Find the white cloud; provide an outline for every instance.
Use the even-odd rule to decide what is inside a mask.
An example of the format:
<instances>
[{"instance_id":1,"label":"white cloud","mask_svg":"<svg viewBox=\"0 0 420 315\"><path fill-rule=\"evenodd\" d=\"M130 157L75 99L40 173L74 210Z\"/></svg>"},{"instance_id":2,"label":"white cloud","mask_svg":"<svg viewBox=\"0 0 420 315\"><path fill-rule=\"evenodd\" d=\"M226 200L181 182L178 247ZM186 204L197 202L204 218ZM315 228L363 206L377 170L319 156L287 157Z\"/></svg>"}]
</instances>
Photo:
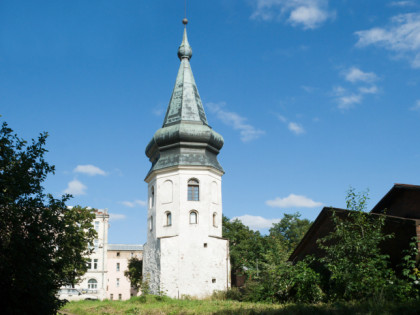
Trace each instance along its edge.
<instances>
[{"instance_id":1,"label":"white cloud","mask_svg":"<svg viewBox=\"0 0 420 315\"><path fill-rule=\"evenodd\" d=\"M68 183L68 187L64 190L64 193L73 195L74 196L87 194L86 193L87 186L86 186L81 182L76 179L74 179Z\"/></svg>"},{"instance_id":2,"label":"white cloud","mask_svg":"<svg viewBox=\"0 0 420 315\"><path fill-rule=\"evenodd\" d=\"M100 168L90 164L88 165L77 165L77 167L72 171L76 173L81 173L86 174L90 176L100 175L105 176L106 174L106 172L101 169Z\"/></svg>"},{"instance_id":3,"label":"white cloud","mask_svg":"<svg viewBox=\"0 0 420 315\"><path fill-rule=\"evenodd\" d=\"M391 6L406 7L410 6L414 6L416 5L414 1L394 1L388 4Z\"/></svg>"},{"instance_id":4,"label":"white cloud","mask_svg":"<svg viewBox=\"0 0 420 315\"><path fill-rule=\"evenodd\" d=\"M128 207L133 208L137 206L146 206L146 201L140 200L134 200L133 202L129 201L125 201L119 202L122 204Z\"/></svg>"},{"instance_id":5,"label":"white cloud","mask_svg":"<svg viewBox=\"0 0 420 315\"><path fill-rule=\"evenodd\" d=\"M266 229L271 228L274 223L277 223L281 221L281 219L267 219L260 216L244 215L242 216L234 217L230 220L232 221L236 219L240 220L243 224L247 226L251 229L253 230Z\"/></svg>"},{"instance_id":6,"label":"white cloud","mask_svg":"<svg viewBox=\"0 0 420 315\"><path fill-rule=\"evenodd\" d=\"M365 94L377 94L379 91L378 87L372 84L367 86L359 86L357 90L349 91L341 86L337 86L333 87L333 93L338 108L342 110L347 110L362 102ZM358 68L352 67L347 70L341 73L347 81L354 83L371 83L377 80L378 78L376 74L372 72L364 72Z\"/></svg>"},{"instance_id":7,"label":"white cloud","mask_svg":"<svg viewBox=\"0 0 420 315\"><path fill-rule=\"evenodd\" d=\"M286 208L298 207L301 208L309 208L318 207L324 205L320 202L316 202L311 199L310 199L305 196L299 195L291 194L287 197L283 198L278 197L273 200L268 200L267 199L266 204L271 207Z\"/></svg>"},{"instance_id":8,"label":"white cloud","mask_svg":"<svg viewBox=\"0 0 420 315\"><path fill-rule=\"evenodd\" d=\"M277 114L277 118L283 123L286 125L289 130L297 135L305 133L305 130L301 124L294 122L289 122L287 118L281 115Z\"/></svg>"},{"instance_id":9,"label":"white cloud","mask_svg":"<svg viewBox=\"0 0 420 315\"><path fill-rule=\"evenodd\" d=\"M225 124L240 132L241 139L244 143L258 138L266 132L258 129L251 125L247 123L247 119L234 112L230 112L223 109L225 105L223 102L218 104L214 103L208 103L206 104L210 111L216 114L217 118L221 120Z\"/></svg>"},{"instance_id":10,"label":"white cloud","mask_svg":"<svg viewBox=\"0 0 420 315\"><path fill-rule=\"evenodd\" d=\"M109 221L113 221L122 220L126 219L126 215L123 214L109 213Z\"/></svg>"},{"instance_id":11,"label":"white cloud","mask_svg":"<svg viewBox=\"0 0 420 315\"><path fill-rule=\"evenodd\" d=\"M289 130L298 135L301 134L305 133L305 131L301 124L300 124L293 122L289 122L288 127Z\"/></svg>"},{"instance_id":12,"label":"white cloud","mask_svg":"<svg viewBox=\"0 0 420 315\"><path fill-rule=\"evenodd\" d=\"M338 106L339 109L349 109L353 107L355 103L356 104L361 103L362 99L362 95L360 94L351 94L349 95L341 96L337 98Z\"/></svg>"},{"instance_id":13,"label":"white cloud","mask_svg":"<svg viewBox=\"0 0 420 315\"><path fill-rule=\"evenodd\" d=\"M406 14L401 14L393 17L389 26L385 27L375 27L368 30L359 31L355 33L359 38L355 46L362 47L372 45L376 45L396 53L398 57L404 57L409 59L413 68L420 68L420 13L408 13Z\"/></svg>"},{"instance_id":14,"label":"white cloud","mask_svg":"<svg viewBox=\"0 0 420 315\"><path fill-rule=\"evenodd\" d=\"M298 26L304 29L314 29L318 27L328 19L330 18L334 18L335 14L328 9L328 0L256 0L256 8L251 17L253 19L260 19L265 21L276 20L281 20L285 17L287 17L287 22L294 26Z\"/></svg>"},{"instance_id":15,"label":"white cloud","mask_svg":"<svg viewBox=\"0 0 420 315\"><path fill-rule=\"evenodd\" d=\"M414 106L410 108L411 110L420 111L420 99L418 100L417 100Z\"/></svg>"},{"instance_id":16,"label":"white cloud","mask_svg":"<svg viewBox=\"0 0 420 315\"><path fill-rule=\"evenodd\" d=\"M376 80L377 78L376 74L372 72L364 72L358 68L354 67L351 67L351 68L344 72L345 79L348 81L353 83L361 81L362 82L372 82Z\"/></svg>"},{"instance_id":17,"label":"white cloud","mask_svg":"<svg viewBox=\"0 0 420 315\"><path fill-rule=\"evenodd\" d=\"M281 122L286 123L287 123L287 118L281 115L277 115L278 118Z\"/></svg>"},{"instance_id":18,"label":"white cloud","mask_svg":"<svg viewBox=\"0 0 420 315\"><path fill-rule=\"evenodd\" d=\"M366 87L360 87L359 89L360 93L365 94L377 94L379 91L376 85L372 85L374 86Z\"/></svg>"}]
</instances>

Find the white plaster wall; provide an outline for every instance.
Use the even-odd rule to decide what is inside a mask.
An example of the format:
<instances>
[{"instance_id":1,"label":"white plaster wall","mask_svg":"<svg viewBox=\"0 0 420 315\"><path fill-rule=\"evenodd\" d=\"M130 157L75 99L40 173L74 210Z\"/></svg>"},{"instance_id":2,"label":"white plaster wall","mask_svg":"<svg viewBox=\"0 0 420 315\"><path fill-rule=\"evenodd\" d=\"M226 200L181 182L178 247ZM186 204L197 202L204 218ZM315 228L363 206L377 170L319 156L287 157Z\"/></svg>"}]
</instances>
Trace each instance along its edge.
<instances>
[{"instance_id":1,"label":"white plaster wall","mask_svg":"<svg viewBox=\"0 0 420 315\"><path fill-rule=\"evenodd\" d=\"M213 169L197 167L192 168L184 167L158 173L149 182L149 195L151 190L151 186L155 186L155 203L153 208L149 206L148 217L153 216L154 220L153 230L148 232L148 240L145 246L144 270L148 277L153 294L160 290L166 292L169 296L177 298L186 295L201 297L209 295L215 290L224 290L230 286L228 252L227 241L222 239L222 211L221 174ZM188 201L188 181L192 177L199 181L199 201ZM190 224L189 215L191 210L198 211L198 224ZM166 226L166 211L172 212L172 226ZM213 224L213 213L216 213L216 225ZM172 192L172 196L167 196L168 192ZM206 242L208 247L203 247ZM215 278L215 284L211 280Z\"/></svg>"},{"instance_id":2,"label":"white plaster wall","mask_svg":"<svg viewBox=\"0 0 420 315\"><path fill-rule=\"evenodd\" d=\"M108 213L98 212L94 221L100 222L98 231L97 229L98 248L95 248L93 252L89 255L89 259L98 259L98 267L96 270L90 269L84 274L81 280L75 287L83 291L88 291L88 280L93 279L97 280L97 286L96 293L92 293L97 296L101 300L106 298L107 270L107 251L108 239L109 217Z\"/></svg>"}]
</instances>

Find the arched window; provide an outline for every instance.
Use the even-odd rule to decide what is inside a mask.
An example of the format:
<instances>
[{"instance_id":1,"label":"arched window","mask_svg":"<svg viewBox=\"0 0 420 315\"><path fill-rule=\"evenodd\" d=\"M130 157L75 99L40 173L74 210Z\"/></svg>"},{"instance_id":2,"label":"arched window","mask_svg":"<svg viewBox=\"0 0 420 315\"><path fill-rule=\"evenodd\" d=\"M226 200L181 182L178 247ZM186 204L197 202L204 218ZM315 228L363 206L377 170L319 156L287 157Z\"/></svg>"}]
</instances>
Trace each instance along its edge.
<instances>
[{"instance_id":1,"label":"arched window","mask_svg":"<svg viewBox=\"0 0 420 315\"><path fill-rule=\"evenodd\" d=\"M216 227L217 227L217 214L215 211L213 214L213 226Z\"/></svg>"},{"instance_id":2,"label":"arched window","mask_svg":"<svg viewBox=\"0 0 420 315\"><path fill-rule=\"evenodd\" d=\"M93 279L89 279L91 280L88 280L88 289L97 289L97 280Z\"/></svg>"},{"instance_id":3,"label":"arched window","mask_svg":"<svg viewBox=\"0 0 420 315\"><path fill-rule=\"evenodd\" d=\"M172 212L168 211L164 214L166 214L166 218L165 225L167 226L171 226L172 224L172 220L171 213Z\"/></svg>"},{"instance_id":4,"label":"arched window","mask_svg":"<svg viewBox=\"0 0 420 315\"><path fill-rule=\"evenodd\" d=\"M153 216L150 217L149 226L149 230L152 231L153 229Z\"/></svg>"},{"instance_id":5,"label":"arched window","mask_svg":"<svg viewBox=\"0 0 420 315\"><path fill-rule=\"evenodd\" d=\"M190 224L197 224L198 222L198 212L194 210L190 212Z\"/></svg>"},{"instance_id":6,"label":"arched window","mask_svg":"<svg viewBox=\"0 0 420 315\"><path fill-rule=\"evenodd\" d=\"M197 179L193 178L188 181L188 200L191 201L199 201L199 183Z\"/></svg>"}]
</instances>

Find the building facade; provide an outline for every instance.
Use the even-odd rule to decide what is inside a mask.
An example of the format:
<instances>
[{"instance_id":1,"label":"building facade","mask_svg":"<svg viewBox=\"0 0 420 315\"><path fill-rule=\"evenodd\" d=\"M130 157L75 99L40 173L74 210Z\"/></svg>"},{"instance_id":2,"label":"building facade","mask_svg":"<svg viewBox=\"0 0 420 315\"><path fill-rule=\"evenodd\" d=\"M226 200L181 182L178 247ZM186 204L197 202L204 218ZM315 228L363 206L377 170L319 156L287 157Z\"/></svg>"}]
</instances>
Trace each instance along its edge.
<instances>
[{"instance_id":1,"label":"building facade","mask_svg":"<svg viewBox=\"0 0 420 315\"><path fill-rule=\"evenodd\" d=\"M95 218L93 222L94 227L97 233L98 237L90 247L93 247L93 251L89 257L88 270L82 278L82 281L77 285L75 287L85 293L85 292L96 296L101 300L106 298L107 282L107 256L108 238L109 216L107 209L103 210L95 210Z\"/></svg>"},{"instance_id":2,"label":"building facade","mask_svg":"<svg viewBox=\"0 0 420 315\"><path fill-rule=\"evenodd\" d=\"M141 260L143 255L143 245L112 244L108 244L107 261L107 279L107 298L111 300L126 300L132 298L130 297L140 295L140 291L132 288L130 281L123 273L128 269L128 263L131 258L137 258Z\"/></svg>"},{"instance_id":3,"label":"building facade","mask_svg":"<svg viewBox=\"0 0 420 315\"><path fill-rule=\"evenodd\" d=\"M92 252L88 258L88 270L83 276L81 280L75 287L82 295L78 299L92 298L118 300L126 300L133 296L139 295L139 292L131 287L129 279L123 275L128 268L128 262L130 258L135 257L142 259L143 245L113 244L108 244L109 216L107 209L104 210L96 210L93 224L98 236L91 245ZM73 298L68 294L75 294L67 287L60 290L63 299L71 300Z\"/></svg>"},{"instance_id":4,"label":"building facade","mask_svg":"<svg viewBox=\"0 0 420 315\"><path fill-rule=\"evenodd\" d=\"M216 157L223 145L223 138L209 126L190 66L192 50L188 42L186 28L184 28L183 40L178 50L178 56L181 63L162 128L156 132L146 148L146 154L150 159L152 166L145 179L148 184L148 225L147 242L144 247L143 279L148 281L152 293L157 294L162 293L174 298L180 298L185 295L199 297L211 295L214 290L225 290L230 287L230 266L228 241L222 238L222 201L221 178L224 172ZM185 27L188 20L184 19Z\"/></svg>"}]
</instances>

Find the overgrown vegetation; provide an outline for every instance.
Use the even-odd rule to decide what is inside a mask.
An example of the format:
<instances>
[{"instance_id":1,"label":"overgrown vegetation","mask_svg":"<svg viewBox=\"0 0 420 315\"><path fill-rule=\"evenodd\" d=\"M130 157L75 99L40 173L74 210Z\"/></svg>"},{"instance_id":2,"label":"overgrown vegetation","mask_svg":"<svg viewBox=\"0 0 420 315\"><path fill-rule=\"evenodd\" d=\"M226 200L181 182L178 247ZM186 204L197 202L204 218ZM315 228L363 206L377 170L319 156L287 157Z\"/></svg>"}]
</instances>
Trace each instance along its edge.
<instances>
[{"instance_id":1,"label":"overgrown vegetation","mask_svg":"<svg viewBox=\"0 0 420 315\"><path fill-rule=\"evenodd\" d=\"M54 167L45 161L44 156L47 151L45 147L47 134L43 133L29 144L16 136L4 122L0 130L0 276L1 314L55 314L62 303L55 295L61 286L74 284L79 276L85 273L87 269L85 257L89 254L88 245L96 235L92 225L94 214L89 210L79 207L67 208L65 202L70 198L69 194L57 200L51 195L45 194L42 185L47 175L54 172Z\"/></svg>"},{"instance_id":2,"label":"overgrown vegetation","mask_svg":"<svg viewBox=\"0 0 420 315\"><path fill-rule=\"evenodd\" d=\"M299 214L285 214L284 218L270 229L269 235L265 236L250 230L239 221L230 221L224 217L224 236L230 240L232 263L234 272L240 271L248 276L244 287L231 289L227 294L228 298L242 301L282 303L310 303L348 301L376 301L376 303L413 301L419 298L420 274L415 258L417 254L417 239L413 240L401 263L399 273L391 268L389 257L381 252L380 244L393 236L383 232L386 217L365 212L368 196L367 192L357 193L350 187L346 200L349 212L343 215L332 214L333 232L318 241L318 245L325 255L319 257L308 257L294 265L287 260L289 256L309 228L311 221L299 219Z\"/></svg>"}]
</instances>

